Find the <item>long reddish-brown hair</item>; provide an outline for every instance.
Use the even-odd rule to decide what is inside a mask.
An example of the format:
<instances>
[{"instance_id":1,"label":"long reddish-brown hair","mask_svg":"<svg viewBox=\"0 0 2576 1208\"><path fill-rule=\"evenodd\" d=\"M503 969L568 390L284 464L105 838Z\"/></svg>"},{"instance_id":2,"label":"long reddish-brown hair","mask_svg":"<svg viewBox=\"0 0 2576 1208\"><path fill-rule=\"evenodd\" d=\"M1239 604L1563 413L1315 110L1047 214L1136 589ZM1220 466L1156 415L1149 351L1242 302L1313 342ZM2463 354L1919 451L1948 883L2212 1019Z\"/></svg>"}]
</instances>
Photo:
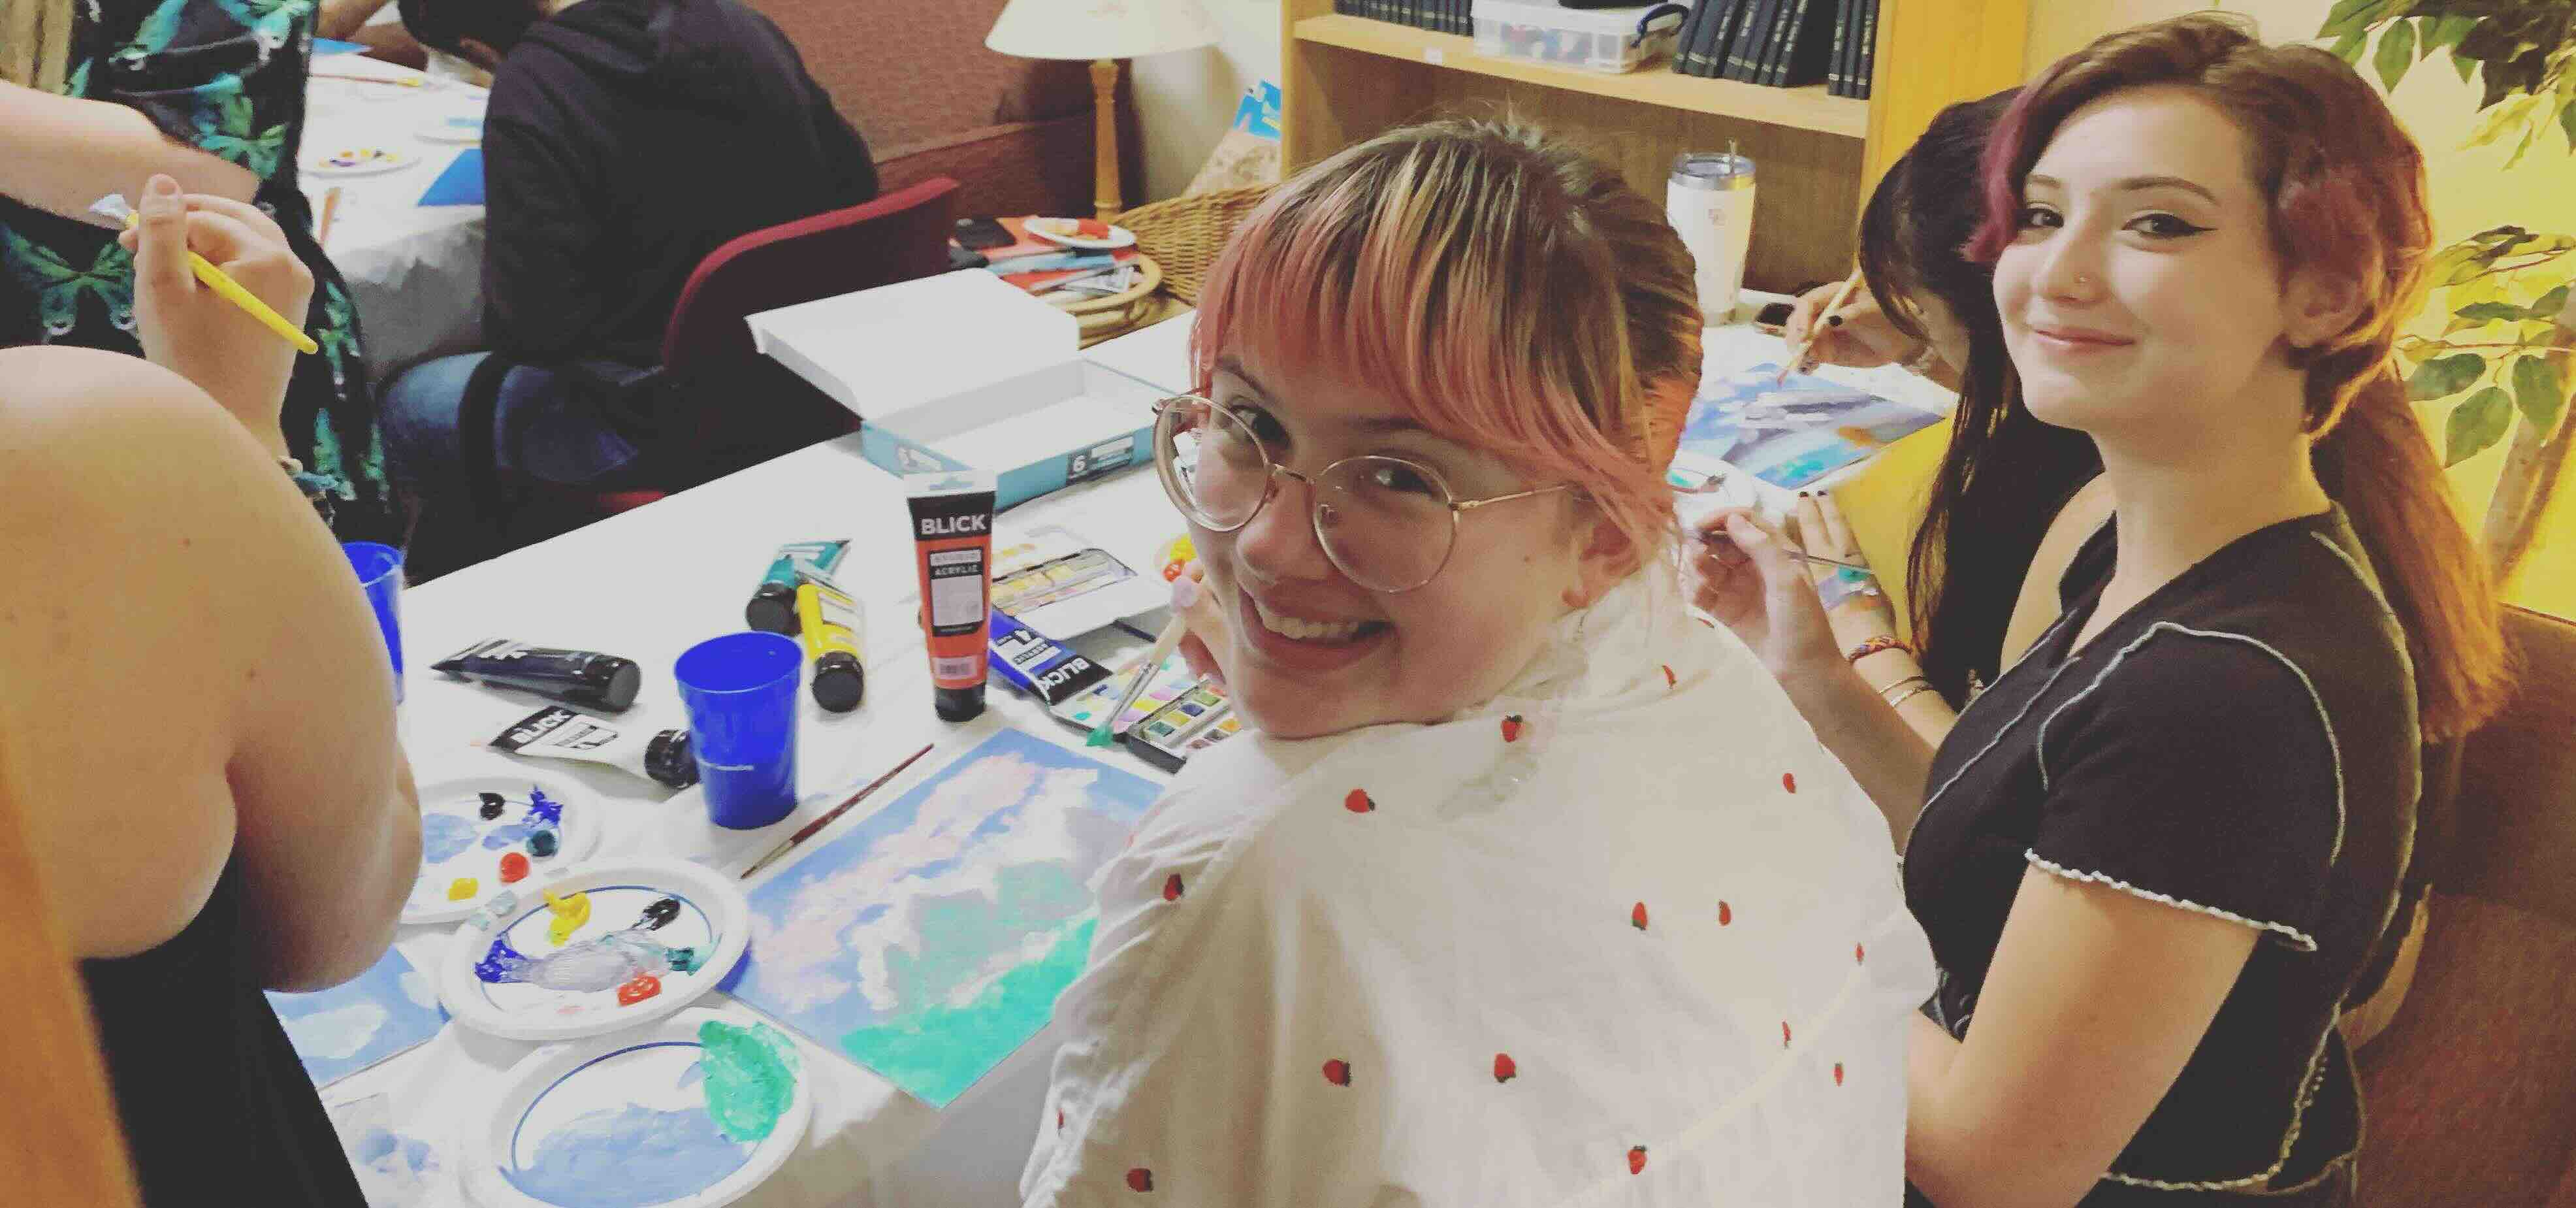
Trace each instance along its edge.
<instances>
[{"instance_id":1,"label":"long reddish-brown hair","mask_svg":"<svg viewBox=\"0 0 2576 1208\"><path fill-rule=\"evenodd\" d=\"M2305 375L2305 417L2319 483L2343 508L2372 559L2414 665L2422 731L2429 740L2459 736L2495 711L2509 683L2498 606L2484 562L2466 532L2428 438L2414 415L2390 352L2400 325L2420 309L2432 240L2423 156L2378 95L2340 58L2311 46L2265 46L2236 19L2204 12L2110 34L2053 64L2005 111L1986 147L1983 169L1984 221L1968 250L1989 263L2014 236L2023 182L2064 119L2104 95L2139 87L2174 84L2194 89L2232 119L2251 144L2251 174L2269 204L2269 236L2284 273L2310 268L2357 284L2364 305L2342 333L2293 355ZM2018 399L2018 373L2008 375L2007 389Z\"/></svg>"}]
</instances>

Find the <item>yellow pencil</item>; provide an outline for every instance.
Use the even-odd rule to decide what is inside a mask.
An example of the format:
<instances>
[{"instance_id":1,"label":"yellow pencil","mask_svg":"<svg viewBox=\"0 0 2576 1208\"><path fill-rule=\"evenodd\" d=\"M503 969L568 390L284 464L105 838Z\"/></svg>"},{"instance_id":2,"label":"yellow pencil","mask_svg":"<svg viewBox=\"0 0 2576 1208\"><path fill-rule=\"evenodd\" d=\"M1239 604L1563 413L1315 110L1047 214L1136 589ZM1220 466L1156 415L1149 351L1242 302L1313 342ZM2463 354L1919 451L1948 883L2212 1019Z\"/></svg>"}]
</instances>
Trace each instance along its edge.
<instances>
[{"instance_id":1,"label":"yellow pencil","mask_svg":"<svg viewBox=\"0 0 2576 1208\"><path fill-rule=\"evenodd\" d=\"M221 297L235 305L305 354L316 354L320 347L311 337L192 249L188 254L191 268L196 278ZM128 207L124 216L124 225L131 230L139 225L139 212Z\"/></svg>"}]
</instances>

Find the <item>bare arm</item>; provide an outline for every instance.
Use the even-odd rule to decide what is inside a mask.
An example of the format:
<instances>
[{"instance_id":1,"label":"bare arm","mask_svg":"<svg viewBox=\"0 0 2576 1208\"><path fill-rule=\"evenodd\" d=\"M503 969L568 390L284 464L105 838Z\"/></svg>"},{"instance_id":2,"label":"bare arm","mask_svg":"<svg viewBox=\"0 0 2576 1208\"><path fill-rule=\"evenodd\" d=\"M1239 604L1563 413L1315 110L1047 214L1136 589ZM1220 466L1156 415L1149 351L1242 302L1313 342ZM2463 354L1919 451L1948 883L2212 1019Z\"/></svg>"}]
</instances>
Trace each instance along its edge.
<instances>
[{"instance_id":1,"label":"bare arm","mask_svg":"<svg viewBox=\"0 0 2576 1208\"><path fill-rule=\"evenodd\" d=\"M321 0L316 12L315 37L344 41L349 40L392 0Z\"/></svg>"},{"instance_id":2,"label":"bare arm","mask_svg":"<svg viewBox=\"0 0 2576 1208\"><path fill-rule=\"evenodd\" d=\"M41 859L91 874L47 883L81 956L128 955L164 941L197 913L228 857L238 860L264 984L281 989L319 988L357 974L383 954L418 864L417 804L395 736L390 673L371 615L329 533L242 428L185 380L132 357L49 347L0 354L0 476L21 504L0 511L0 564L47 568L0 584L0 717L34 754L18 772L33 809L28 830Z\"/></svg>"},{"instance_id":3,"label":"bare arm","mask_svg":"<svg viewBox=\"0 0 2576 1208\"><path fill-rule=\"evenodd\" d=\"M2202 1038L2252 952L2258 932L2249 926L2141 898L2106 886L2067 881L2033 867L2025 873L1978 1002L1974 1027L1963 1044L1918 1015L1908 1053L1908 1178L1944 1208L2066 1208L2087 1194L2165 1095Z\"/></svg>"},{"instance_id":4,"label":"bare arm","mask_svg":"<svg viewBox=\"0 0 2576 1208\"><path fill-rule=\"evenodd\" d=\"M215 155L172 141L142 113L120 104L59 96L0 81L0 194L60 215L79 218L105 194L122 193L132 200L146 178L157 173L175 177L184 191L250 201L260 182L256 175Z\"/></svg>"}]
</instances>

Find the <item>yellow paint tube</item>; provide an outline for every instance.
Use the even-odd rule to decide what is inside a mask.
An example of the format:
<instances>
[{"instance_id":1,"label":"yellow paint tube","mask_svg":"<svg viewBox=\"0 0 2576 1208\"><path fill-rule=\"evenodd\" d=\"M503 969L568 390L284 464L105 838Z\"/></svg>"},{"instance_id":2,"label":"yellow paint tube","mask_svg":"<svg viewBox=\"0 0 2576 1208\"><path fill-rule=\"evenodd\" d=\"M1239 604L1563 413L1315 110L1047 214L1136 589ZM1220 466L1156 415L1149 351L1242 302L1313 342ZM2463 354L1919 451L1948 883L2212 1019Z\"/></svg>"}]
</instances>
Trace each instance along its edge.
<instances>
[{"instance_id":1,"label":"yellow paint tube","mask_svg":"<svg viewBox=\"0 0 2576 1208\"><path fill-rule=\"evenodd\" d=\"M808 580L800 583L795 591L801 637L813 666L811 693L820 706L832 712L847 712L859 706L865 689L860 642L864 627L863 614L854 599L839 590Z\"/></svg>"}]
</instances>

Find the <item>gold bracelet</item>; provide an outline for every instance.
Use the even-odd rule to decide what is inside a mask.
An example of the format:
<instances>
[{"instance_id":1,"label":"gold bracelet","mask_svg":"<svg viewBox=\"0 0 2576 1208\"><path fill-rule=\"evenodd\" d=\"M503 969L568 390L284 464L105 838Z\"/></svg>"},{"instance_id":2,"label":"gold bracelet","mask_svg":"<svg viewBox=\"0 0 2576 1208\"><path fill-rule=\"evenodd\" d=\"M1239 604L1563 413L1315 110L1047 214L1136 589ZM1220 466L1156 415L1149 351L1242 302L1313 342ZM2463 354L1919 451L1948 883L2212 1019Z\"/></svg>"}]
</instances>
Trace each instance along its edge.
<instances>
[{"instance_id":1,"label":"gold bracelet","mask_svg":"<svg viewBox=\"0 0 2576 1208\"><path fill-rule=\"evenodd\" d=\"M1899 708L1906 701L1921 693L1933 690L1933 685L1927 681L1912 688L1887 702L1892 710Z\"/></svg>"}]
</instances>

